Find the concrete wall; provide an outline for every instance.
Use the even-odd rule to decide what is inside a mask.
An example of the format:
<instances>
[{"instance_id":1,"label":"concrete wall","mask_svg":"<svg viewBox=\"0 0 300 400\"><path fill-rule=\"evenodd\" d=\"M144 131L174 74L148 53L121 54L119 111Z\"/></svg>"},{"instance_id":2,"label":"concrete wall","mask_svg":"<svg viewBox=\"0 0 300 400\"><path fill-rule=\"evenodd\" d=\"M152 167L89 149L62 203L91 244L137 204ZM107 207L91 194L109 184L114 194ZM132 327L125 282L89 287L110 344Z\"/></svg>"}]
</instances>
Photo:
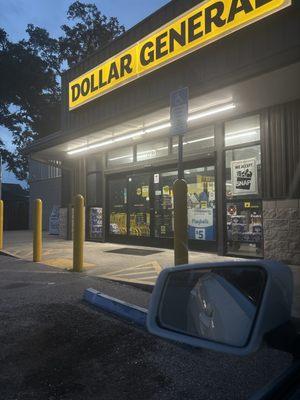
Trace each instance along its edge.
<instances>
[{"instance_id":1,"label":"concrete wall","mask_svg":"<svg viewBox=\"0 0 300 400\"><path fill-rule=\"evenodd\" d=\"M33 218L32 220L34 201L35 199L39 198L43 200L43 229L48 231L49 225L49 219L53 206L56 205L61 206L61 177L49 179L34 181L30 183L30 196L29 219L29 225L31 230Z\"/></svg>"},{"instance_id":2,"label":"concrete wall","mask_svg":"<svg viewBox=\"0 0 300 400\"><path fill-rule=\"evenodd\" d=\"M278 260L290 264L300 265L300 199L295 199L291 200L263 201L264 229L264 244L265 258Z\"/></svg>"}]
</instances>

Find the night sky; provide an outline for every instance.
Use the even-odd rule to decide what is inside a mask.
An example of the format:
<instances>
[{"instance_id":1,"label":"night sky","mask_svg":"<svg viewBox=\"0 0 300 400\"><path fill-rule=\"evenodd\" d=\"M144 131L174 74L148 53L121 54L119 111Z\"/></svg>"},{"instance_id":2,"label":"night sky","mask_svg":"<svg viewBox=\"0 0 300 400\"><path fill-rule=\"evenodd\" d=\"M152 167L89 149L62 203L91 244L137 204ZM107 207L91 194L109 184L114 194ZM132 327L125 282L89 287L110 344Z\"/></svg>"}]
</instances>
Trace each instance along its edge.
<instances>
[{"instance_id":1,"label":"night sky","mask_svg":"<svg viewBox=\"0 0 300 400\"><path fill-rule=\"evenodd\" d=\"M57 37L61 35L60 26L66 22L66 14L68 7L74 1L68 0L0 0L0 25L8 33L10 41L17 41L25 37L27 24L31 23L40 27L47 29L51 36ZM94 0L84 2L89 3L95 3L100 11L109 17L112 16L118 17L119 21L128 29L147 16L165 4L170 0ZM0 126L0 138L10 147L10 132ZM15 182L16 180L13 174L4 171L4 182Z\"/></svg>"}]
</instances>

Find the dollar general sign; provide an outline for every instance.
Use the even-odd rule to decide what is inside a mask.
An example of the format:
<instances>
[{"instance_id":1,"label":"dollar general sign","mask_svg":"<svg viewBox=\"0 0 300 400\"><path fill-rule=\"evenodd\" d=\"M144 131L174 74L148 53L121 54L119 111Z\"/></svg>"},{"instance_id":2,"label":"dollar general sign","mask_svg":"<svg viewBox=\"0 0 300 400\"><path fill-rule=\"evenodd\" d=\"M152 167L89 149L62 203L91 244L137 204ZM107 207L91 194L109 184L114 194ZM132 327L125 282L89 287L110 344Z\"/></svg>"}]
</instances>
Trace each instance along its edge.
<instances>
[{"instance_id":1,"label":"dollar general sign","mask_svg":"<svg viewBox=\"0 0 300 400\"><path fill-rule=\"evenodd\" d=\"M125 50L105 61L96 67L80 76L69 83L69 110L74 109L146 74L176 60L229 34L270 15L290 5L292 0L206 0L139 41Z\"/></svg>"}]
</instances>

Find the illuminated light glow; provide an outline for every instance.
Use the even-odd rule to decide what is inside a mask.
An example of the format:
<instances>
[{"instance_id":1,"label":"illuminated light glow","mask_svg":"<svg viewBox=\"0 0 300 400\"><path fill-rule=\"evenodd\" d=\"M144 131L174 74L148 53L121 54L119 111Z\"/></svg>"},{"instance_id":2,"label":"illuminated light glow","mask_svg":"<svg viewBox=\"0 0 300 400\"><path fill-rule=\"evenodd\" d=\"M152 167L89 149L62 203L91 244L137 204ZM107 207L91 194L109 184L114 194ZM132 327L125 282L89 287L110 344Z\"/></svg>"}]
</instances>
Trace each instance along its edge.
<instances>
[{"instance_id":1,"label":"illuminated light glow","mask_svg":"<svg viewBox=\"0 0 300 400\"><path fill-rule=\"evenodd\" d=\"M214 136L211 136L203 138L187 141L186 144L191 144L195 143L209 140L214 139Z\"/></svg>"},{"instance_id":2,"label":"illuminated light glow","mask_svg":"<svg viewBox=\"0 0 300 400\"><path fill-rule=\"evenodd\" d=\"M260 130L260 126L256 126L256 127L249 128L236 131L231 132L227 132L226 135L227 136L240 134L245 132L254 131Z\"/></svg>"},{"instance_id":3,"label":"illuminated light glow","mask_svg":"<svg viewBox=\"0 0 300 400\"><path fill-rule=\"evenodd\" d=\"M166 129L171 127L171 123L169 122L164 124L163 124L156 126L155 126L148 128L145 129L145 133L151 133Z\"/></svg>"},{"instance_id":4,"label":"illuminated light glow","mask_svg":"<svg viewBox=\"0 0 300 400\"><path fill-rule=\"evenodd\" d=\"M143 131L139 131L137 132L123 136L118 137L113 139L114 144L116 142L124 141L122 140L132 139L136 137L144 135L147 132Z\"/></svg>"},{"instance_id":5,"label":"illuminated light glow","mask_svg":"<svg viewBox=\"0 0 300 400\"><path fill-rule=\"evenodd\" d=\"M67 152L68 155L73 155L89 151L98 148L109 145L119 142L131 139L147 134L156 132L167 129L171 127L171 122L168 122L164 124L150 126L145 128L144 130L140 130L136 132L115 138L102 142L72 150ZM188 118L188 122L204 118L212 115L231 110L236 108L236 106L233 102L225 105L194 114L191 114ZM197 141L200 141L212 139L214 137L209 137L207 138L201 138L194 141L184 143L184 145L189 143L193 143Z\"/></svg>"},{"instance_id":6,"label":"illuminated light glow","mask_svg":"<svg viewBox=\"0 0 300 400\"><path fill-rule=\"evenodd\" d=\"M110 162L123 159L130 158L131 160L131 162L133 162L133 158L131 154L130 155L120 156L112 158L109 158L108 161Z\"/></svg>"},{"instance_id":7,"label":"illuminated light glow","mask_svg":"<svg viewBox=\"0 0 300 400\"><path fill-rule=\"evenodd\" d=\"M188 118L188 122L196 120L212 115L226 111L231 110L236 108L236 106L234 103L230 103L232 104L225 105L221 107L217 107L203 112L191 115Z\"/></svg>"},{"instance_id":8,"label":"illuminated light glow","mask_svg":"<svg viewBox=\"0 0 300 400\"><path fill-rule=\"evenodd\" d=\"M233 134L225 138L226 142L227 141L239 138L250 136L254 136L258 134L258 132L256 131L248 131L248 132Z\"/></svg>"}]
</instances>

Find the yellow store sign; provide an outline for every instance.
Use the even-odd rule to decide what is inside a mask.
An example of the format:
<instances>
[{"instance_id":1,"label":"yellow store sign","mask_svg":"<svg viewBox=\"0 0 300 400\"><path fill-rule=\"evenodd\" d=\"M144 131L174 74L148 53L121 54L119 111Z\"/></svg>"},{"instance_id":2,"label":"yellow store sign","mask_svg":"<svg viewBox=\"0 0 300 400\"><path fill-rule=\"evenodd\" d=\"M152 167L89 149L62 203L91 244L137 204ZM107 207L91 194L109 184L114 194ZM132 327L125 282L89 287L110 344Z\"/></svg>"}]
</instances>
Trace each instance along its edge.
<instances>
[{"instance_id":1,"label":"yellow store sign","mask_svg":"<svg viewBox=\"0 0 300 400\"><path fill-rule=\"evenodd\" d=\"M154 32L120 53L111 58L69 83L69 110L74 109L146 74L176 60L229 34L270 15L290 5L292 0L206 0Z\"/></svg>"}]
</instances>

